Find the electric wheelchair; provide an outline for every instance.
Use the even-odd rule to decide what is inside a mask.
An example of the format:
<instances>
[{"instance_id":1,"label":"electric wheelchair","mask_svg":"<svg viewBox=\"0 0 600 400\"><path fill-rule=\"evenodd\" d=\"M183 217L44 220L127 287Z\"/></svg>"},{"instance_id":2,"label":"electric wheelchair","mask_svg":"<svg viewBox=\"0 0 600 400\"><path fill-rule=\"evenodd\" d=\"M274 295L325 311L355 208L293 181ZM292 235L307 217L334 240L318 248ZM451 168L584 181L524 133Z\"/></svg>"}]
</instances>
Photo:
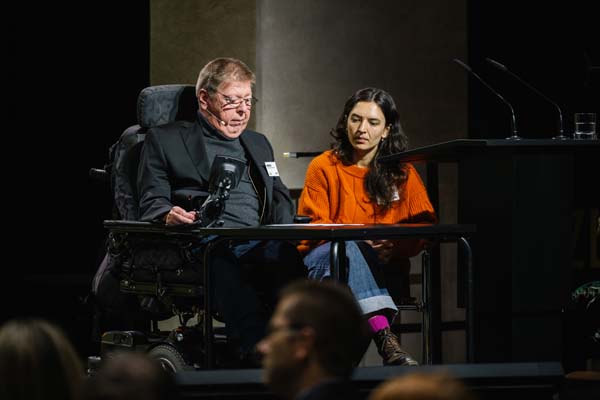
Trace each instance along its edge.
<instances>
[{"instance_id":1,"label":"electric wheelchair","mask_svg":"<svg viewBox=\"0 0 600 400\"><path fill-rule=\"evenodd\" d=\"M147 352L162 363L164 368L173 372L202 368L236 367L235 358L228 349L226 336L222 328L212 329L213 318L219 322L219 315L206 308L204 299L207 288L202 248L211 238L197 235L193 228L218 226L229 193L238 183L244 168L243 163L233 158L218 156L213 163L210 175L208 192L184 190L172 194L173 203L189 210L196 210L198 219L193 226L167 227L163 225L139 222L138 197L136 188L137 170L141 150L146 133L150 128L179 120L194 121L197 117L197 104L194 87L190 85L163 85L144 88L139 95L137 105L138 125L128 127L109 151L109 163L102 169L91 169L90 174L110 182L114 200L113 220L105 221L108 234L106 254L93 280L92 289L97 305L95 335L100 337L101 357L109 357L112 350L123 349ZM159 321L178 317L179 326L169 331L159 331ZM205 332L207 322L212 333L209 344ZM212 348L207 354L207 346Z\"/></svg>"}]
</instances>

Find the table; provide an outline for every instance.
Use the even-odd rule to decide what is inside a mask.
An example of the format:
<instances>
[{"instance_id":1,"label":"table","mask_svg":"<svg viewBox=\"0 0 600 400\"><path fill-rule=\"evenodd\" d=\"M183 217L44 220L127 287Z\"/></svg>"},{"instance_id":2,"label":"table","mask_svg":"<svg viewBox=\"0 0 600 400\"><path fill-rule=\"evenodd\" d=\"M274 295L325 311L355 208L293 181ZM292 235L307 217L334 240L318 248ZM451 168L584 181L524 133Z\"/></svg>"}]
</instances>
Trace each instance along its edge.
<instances>
[{"instance_id":1,"label":"table","mask_svg":"<svg viewBox=\"0 0 600 400\"><path fill-rule=\"evenodd\" d=\"M332 277L344 281L346 276L345 253L345 241L364 239L405 239L412 238L429 239L435 242L456 241L464 251L468 271L467 320L467 359L471 362L473 351L472 335L473 317L471 312L472 278L472 257L471 250L467 237L475 232L475 226L464 224L399 224L381 225L345 224L305 224L271 225L243 228L224 228L220 227L202 228L192 228L184 226L168 227L151 223L124 221L105 221L104 226L112 231L123 232L159 233L174 237L198 237L215 236L215 238L207 243L204 253L204 337L206 346L204 367L209 368L213 365L212 333L212 310L210 281L211 251L221 242L229 240L293 240L306 239L332 241L331 254ZM423 299L424 307L424 357L429 364L432 352L439 349L431 349L431 321L440 317L429 312L428 304L439 294L428 290L427 297ZM427 280L422 283L426 288L431 274L427 274ZM423 271L428 273L428 268L424 265Z\"/></svg>"}]
</instances>

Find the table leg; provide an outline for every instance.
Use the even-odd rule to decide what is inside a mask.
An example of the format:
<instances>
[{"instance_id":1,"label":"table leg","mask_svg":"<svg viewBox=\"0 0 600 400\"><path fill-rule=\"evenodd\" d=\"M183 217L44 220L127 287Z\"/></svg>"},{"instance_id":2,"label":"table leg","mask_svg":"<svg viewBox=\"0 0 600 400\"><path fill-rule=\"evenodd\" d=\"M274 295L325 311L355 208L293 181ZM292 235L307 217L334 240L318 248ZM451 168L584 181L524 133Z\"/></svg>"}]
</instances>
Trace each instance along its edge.
<instances>
[{"instance_id":1,"label":"table leg","mask_svg":"<svg viewBox=\"0 0 600 400\"><path fill-rule=\"evenodd\" d=\"M431 259L429 251L425 250L422 255L422 301L423 305L422 314L422 320L423 360L424 364L432 364L432 348L431 348L433 340L432 323L432 312L431 308L433 303L431 285Z\"/></svg>"},{"instance_id":2,"label":"table leg","mask_svg":"<svg viewBox=\"0 0 600 400\"><path fill-rule=\"evenodd\" d=\"M203 322L205 351L204 358L204 368L209 369L213 368L214 364L213 346L214 334L213 334L211 293L212 289L211 280L211 251L215 246L225 239L216 239L207 243L204 249L203 264L204 294L203 292L204 307Z\"/></svg>"},{"instance_id":3,"label":"table leg","mask_svg":"<svg viewBox=\"0 0 600 400\"><path fill-rule=\"evenodd\" d=\"M346 257L346 245L345 241L336 241L331 241L330 252L330 267L331 277L337 281L347 284L348 280L348 267Z\"/></svg>"},{"instance_id":4,"label":"table leg","mask_svg":"<svg viewBox=\"0 0 600 400\"><path fill-rule=\"evenodd\" d=\"M472 250L470 245L466 238L460 237L458 241L466 257L467 269L467 281L466 318L467 353L467 360L470 364L474 362L475 343L474 326L475 311L474 298L474 272L472 262Z\"/></svg>"}]
</instances>

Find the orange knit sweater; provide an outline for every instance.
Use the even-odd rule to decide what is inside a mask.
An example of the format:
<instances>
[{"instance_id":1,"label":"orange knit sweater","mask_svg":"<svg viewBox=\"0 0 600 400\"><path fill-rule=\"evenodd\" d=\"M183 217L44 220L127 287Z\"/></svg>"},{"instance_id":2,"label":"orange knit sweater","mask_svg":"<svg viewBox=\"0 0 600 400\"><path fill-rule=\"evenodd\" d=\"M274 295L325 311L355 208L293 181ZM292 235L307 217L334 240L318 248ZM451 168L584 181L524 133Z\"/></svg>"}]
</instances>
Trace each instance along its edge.
<instances>
[{"instance_id":1,"label":"orange knit sweater","mask_svg":"<svg viewBox=\"0 0 600 400\"><path fill-rule=\"evenodd\" d=\"M312 160L308 167L305 180L304 188L299 201L298 214L312 217L312 223L351 223L380 224L436 222L435 214L422 181L417 171L411 164L407 164L407 179L399 192L399 199L393 202L392 206L385 214L377 213L374 204L369 200L364 184L364 178L368 170L354 165L346 166L329 150ZM396 241L397 245L394 253L400 253L406 257L415 256L422 248L422 242L417 240ZM314 241L303 241L299 247L300 252L306 252L318 244Z\"/></svg>"}]
</instances>

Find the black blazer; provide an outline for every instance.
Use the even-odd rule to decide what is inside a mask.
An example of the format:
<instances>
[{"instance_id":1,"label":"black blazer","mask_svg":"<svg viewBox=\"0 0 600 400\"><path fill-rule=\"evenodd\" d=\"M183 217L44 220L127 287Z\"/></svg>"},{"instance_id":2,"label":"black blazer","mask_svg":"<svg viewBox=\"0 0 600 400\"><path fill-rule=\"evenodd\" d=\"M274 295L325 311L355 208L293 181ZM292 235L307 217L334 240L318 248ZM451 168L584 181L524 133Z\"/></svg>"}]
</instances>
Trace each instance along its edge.
<instances>
[{"instance_id":1,"label":"black blazer","mask_svg":"<svg viewBox=\"0 0 600 400\"><path fill-rule=\"evenodd\" d=\"M142 150L139 164L137 185L140 196L140 220L145 221L158 221L173 207L171 195L175 190L188 189L207 191L211 164L207 158L204 137L200 122L177 121L171 124L153 128L147 134ZM256 184L263 213L260 224L293 223L294 207L288 190L279 177L269 177L264 162L274 161L273 150L267 138L262 134L246 129L239 138L245 150L251 175Z\"/></svg>"}]
</instances>

